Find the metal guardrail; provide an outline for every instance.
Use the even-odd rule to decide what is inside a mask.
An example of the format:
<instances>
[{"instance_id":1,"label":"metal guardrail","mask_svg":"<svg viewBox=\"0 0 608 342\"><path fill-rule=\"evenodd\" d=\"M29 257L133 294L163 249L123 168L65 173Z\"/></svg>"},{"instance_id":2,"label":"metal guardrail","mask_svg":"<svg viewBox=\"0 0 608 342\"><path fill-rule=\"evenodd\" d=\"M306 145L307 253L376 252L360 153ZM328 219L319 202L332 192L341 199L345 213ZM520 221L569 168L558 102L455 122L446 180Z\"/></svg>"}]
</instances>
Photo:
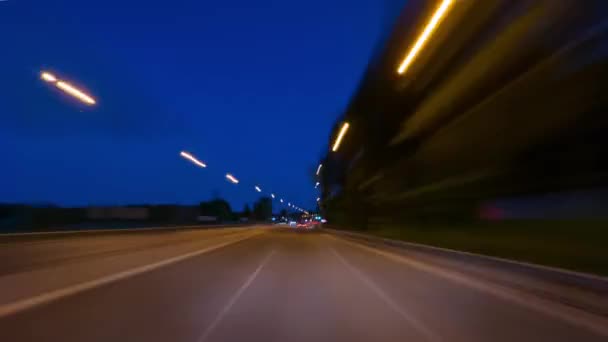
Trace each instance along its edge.
<instances>
[{"instance_id":1,"label":"metal guardrail","mask_svg":"<svg viewBox=\"0 0 608 342\"><path fill-rule=\"evenodd\" d=\"M106 228L86 228L66 230L40 231L12 233L0 233L0 238L7 237L25 237L48 236L76 234L88 234L111 233L123 233L138 232L172 230L187 230L202 229L235 228L252 226L253 227L260 225L258 224L245 224L236 223L232 224L204 225L206 224L193 225L156 226L128 227Z\"/></svg>"}]
</instances>

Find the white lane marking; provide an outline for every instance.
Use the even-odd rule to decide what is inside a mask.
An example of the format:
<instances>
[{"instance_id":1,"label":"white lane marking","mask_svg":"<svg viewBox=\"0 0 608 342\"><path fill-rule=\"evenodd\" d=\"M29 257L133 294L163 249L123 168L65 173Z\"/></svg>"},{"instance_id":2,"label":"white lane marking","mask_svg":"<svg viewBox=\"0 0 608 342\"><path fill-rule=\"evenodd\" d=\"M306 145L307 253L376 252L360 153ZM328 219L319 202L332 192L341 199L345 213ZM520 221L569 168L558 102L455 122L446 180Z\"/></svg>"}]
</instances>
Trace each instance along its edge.
<instances>
[{"instance_id":1,"label":"white lane marking","mask_svg":"<svg viewBox=\"0 0 608 342\"><path fill-rule=\"evenodd\" d=\"M608 336L608 319L603 317L586 312L582 310L567 306L524 293L518 292L497 284L492 284L472 278L458 272L454 272L397 254L385 251L358 243L328 235L328 237L338 240L350 245L387 258L391 260L435 275L454 282L474 289L480 292L491 295L506 301L517 304L525 308L530 309L588 330L601 336Z\"/></svg>"},{"instance_id":2,"label":"white lane marking","mask_svg":"<svg viewBox=\"0 0 608 342\"><path fill-rule=\"evenodd\" d=\"M202 342L206 341L216 328L221 322L247 288L251 285L270 258L277 252L273 250L265 257L257 268L248 278L245 282L233 295L211 323L205 330L202 334L197 341Z\"/></svg>"},{"instance_id":3,"label":"white lane marking","mask_svg":"<svg viewBox=\"0 0 608 342\"><path fill-rule=\"evenodd\" d=\"M362 272L350 263L332 247L329 248L337 258L360 280L369 288L393 310L397 313L406 321L421 335L428 341L441 341L442 339L431 331L425 324L401 307L392 299L374 282Z\"/></svg>"},{"instance_id":4,"label":"white lane marking","mask_svg":"<svg viewBox=\"0 0 608 342\"><path fill-rule=\"evenodd\" d=\"M128 278L166 266L233 244L250 238L258 235L261 233L254 233L236 239L232 239L221 243L192 252L173 257L157 262L117 273L89 281L48 292L0 306L0 318L14 314L76 294L88 290L107 284Z\"/></svg>"}]
</instances>

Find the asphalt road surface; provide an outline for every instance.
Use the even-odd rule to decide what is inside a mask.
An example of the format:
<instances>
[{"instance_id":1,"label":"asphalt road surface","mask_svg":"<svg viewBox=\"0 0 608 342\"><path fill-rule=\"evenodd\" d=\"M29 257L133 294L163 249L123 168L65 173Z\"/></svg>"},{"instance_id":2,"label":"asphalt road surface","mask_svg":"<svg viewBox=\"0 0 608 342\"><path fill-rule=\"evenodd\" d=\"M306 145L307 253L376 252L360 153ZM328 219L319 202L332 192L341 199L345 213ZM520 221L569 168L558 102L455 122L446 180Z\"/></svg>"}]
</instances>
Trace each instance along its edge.
<instances>
[{"instance_id":1,"label":"asphalt road surface","mask_svg":"<svg viewBox=\"0 0 608 342\"><path fill-rule=\"evenodd\" d=\"M319 232L298 233L288 229L257 229L209 232L125 234L65 238L0 244L0 296L13 289L18 279L32 288L31 298L25 297L25 288L14 306L11 301L0 302L0 341L181 341L194 342L217 341L501 341L608 341L607 336L566 315L500 293L480 280L375 246L369 246ZM102 282L93 272L105 268L109 273L116 266L118 275L106 273ZM80 272L87 281L86 286L77 285ZM54 288L44 291L44 282L54 283ZM61 280L72 277L72 281L61 286ZM210 241L204 246L196 245L198 240ZM27 275L37 280L25 281Z\"/></svg>"}]
</instances>

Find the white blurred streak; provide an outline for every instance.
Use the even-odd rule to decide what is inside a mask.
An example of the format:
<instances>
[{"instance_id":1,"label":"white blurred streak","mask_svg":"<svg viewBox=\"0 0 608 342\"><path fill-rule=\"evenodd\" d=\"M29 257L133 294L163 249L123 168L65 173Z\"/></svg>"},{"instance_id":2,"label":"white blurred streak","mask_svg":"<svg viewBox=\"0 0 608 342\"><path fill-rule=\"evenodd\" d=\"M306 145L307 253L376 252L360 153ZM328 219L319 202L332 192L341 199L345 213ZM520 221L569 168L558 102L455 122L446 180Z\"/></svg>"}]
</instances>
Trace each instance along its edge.
<instances>
[{"instance_id":1,"label":"white blurred streak","mask_svg":"<svg viewBox=\"0 0 608 342\"><path fill-rule=\"evenodd\" d=\"M234 176L228 173L227 175L226 173L226 178L231 182L235 184L238 184L239 182L239 180L234 177Z\"/></svg>"},{"instance_id":2,"label":"white blurred streak","mask_svg":"<svg viewBox=\"0 0 608 342\"><path fill-rule=\"evenodd\" d=\"M52 83L57 82L57 78L52 74L48 72L42 72L40 78L41 76L41 79L47 82L48 82Z\"/></svg>"},{"instance_id":3,"label":"white blurred streak","mask_svg":"<svg viewBox=\"0 0 608 342\"><path fill-rule=\"evenodd\" d=\"M55 84L57 88L61 89L61 90L70 95L78 99L87 104L92 105L96 103L95 99L90 96L79 89L68 83L63 81L57 81Z\"/></svg>"},{"instance_id":4,"label":"white blurred streak","mask_svg":"<svg viewBox=\"0 0 608 342\"><path fill-rule=\"evenodd\" d=\"M203 168L207 168L206 164L200 161L190 154L184 151L183 151L179 154L183 157L191 161L195 164Z\"/></svg>"}]
</instances>

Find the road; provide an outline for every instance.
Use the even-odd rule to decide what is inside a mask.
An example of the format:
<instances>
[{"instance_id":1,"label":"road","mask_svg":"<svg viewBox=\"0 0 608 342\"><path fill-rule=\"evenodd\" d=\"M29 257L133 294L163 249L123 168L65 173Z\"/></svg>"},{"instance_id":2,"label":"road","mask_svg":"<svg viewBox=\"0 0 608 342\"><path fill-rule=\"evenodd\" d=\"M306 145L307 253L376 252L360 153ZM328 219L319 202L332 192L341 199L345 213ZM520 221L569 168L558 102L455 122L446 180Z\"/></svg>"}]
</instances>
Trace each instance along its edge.
<instances>
[{"instance_id":1,"label":"road","mask_svg":"<svg viewBox=\"0 0 608 342\"><path fill-rule=\"evenodd\" d=\"M480 279L381 247L365 245L321 232L299 233L285 229L256 228L250 229L171 233L142 233L62 238L0 244L0 290L0 334L0 341L181 341L194 342L217 341L420 341L607 341L606 331L580 321L580 316L559 313L560 306L543 307L539 304L502 293Z\"/></svg>"}]
</instances>

